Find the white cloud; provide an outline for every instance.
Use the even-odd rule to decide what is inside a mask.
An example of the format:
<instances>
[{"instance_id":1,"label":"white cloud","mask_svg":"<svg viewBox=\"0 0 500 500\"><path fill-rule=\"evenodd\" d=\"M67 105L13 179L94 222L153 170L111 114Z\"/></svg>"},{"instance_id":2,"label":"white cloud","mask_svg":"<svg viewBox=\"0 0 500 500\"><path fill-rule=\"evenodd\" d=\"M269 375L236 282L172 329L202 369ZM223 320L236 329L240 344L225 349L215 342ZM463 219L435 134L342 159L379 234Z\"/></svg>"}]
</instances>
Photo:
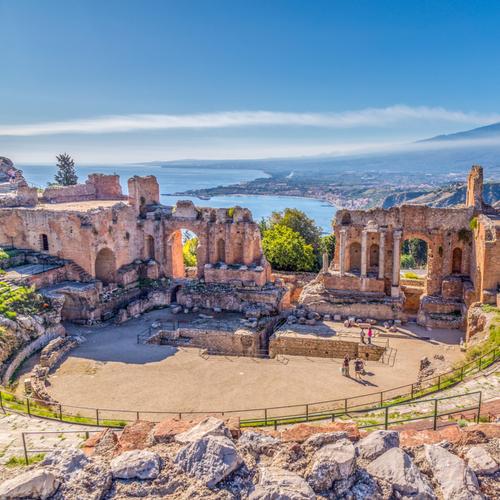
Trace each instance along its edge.
<instances>
[{"instance_id":1,"label":"white cloud","mask_svg":"<svg viewBox=\"0 0 500 500\"><path fill-rule=\"evenodd\" d=\"M66 134L96 134L154 130L224 128L264 126L298 126L331 128L384 127L405 122L426 121L465 124L473 126L484 125L500 121L500 114L481 114L472 112L452 111L439 107L413 107L399 105L383 108L369 108L361 110L336 113L302 113L259 111L239 111L178 115L156 114L142 114L105 116L86 119L23 124L0 125L0 136L32 136Z\"/></svg>"}]
</instances>

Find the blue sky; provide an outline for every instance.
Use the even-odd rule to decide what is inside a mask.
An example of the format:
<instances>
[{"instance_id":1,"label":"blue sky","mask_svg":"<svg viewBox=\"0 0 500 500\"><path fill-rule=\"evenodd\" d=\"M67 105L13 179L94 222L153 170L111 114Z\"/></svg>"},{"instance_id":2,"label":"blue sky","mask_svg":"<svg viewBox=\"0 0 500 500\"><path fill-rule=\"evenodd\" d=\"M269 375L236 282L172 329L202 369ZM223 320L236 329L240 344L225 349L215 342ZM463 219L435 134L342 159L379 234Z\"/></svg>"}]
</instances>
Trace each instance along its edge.
<instances>
[{"instance_id":1,"label":"blue sky","mask_svg":"<svg viewBox=\"0 0 500 500\"><path fill-rule=\"evenodd\" d=\"M345 152L381 147L500 121L500 35L500 1L331 1L189 1L0 0L0 17L2 26L0 96L0 153L20 162L47 162L64 149L83 162L117 162L188 158L227 158L281 156Z\"/></svg>"}]
</instances>

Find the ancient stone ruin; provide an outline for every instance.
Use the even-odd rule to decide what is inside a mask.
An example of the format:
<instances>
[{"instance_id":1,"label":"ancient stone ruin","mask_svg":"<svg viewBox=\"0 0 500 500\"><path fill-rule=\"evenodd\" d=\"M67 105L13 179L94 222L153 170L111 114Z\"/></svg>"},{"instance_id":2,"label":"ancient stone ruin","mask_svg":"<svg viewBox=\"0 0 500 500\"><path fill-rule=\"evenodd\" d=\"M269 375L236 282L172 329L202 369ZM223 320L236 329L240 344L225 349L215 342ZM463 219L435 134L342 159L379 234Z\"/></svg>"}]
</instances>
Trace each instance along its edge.
<instances>
[{"instance_id":1,"label":"ancient stone ruin","mask_svg":"<svg viewBox=\"0 0 500 500\"><path fill-rule=\"evenodd\" d=\"M405 205L389 209L355 210L341 210L337 212L333 225L336 241L335 257L328 269L320 273L316 279L305 287L299 301L310 310L325 314L388 320L406 320L414 318L421 325L440 328L465 328L466 313L469 306L476 301L489 304L497 304L499 300L500 272L500 217L498 212L487 206L482 200L483 180L482 168L474 166L469 175L466 207L460 208L435 208L413 205ZM402 241L417 237L427 244L427 274L423 280L401 279L400 261Z\"/></svg>"}]
</instances>

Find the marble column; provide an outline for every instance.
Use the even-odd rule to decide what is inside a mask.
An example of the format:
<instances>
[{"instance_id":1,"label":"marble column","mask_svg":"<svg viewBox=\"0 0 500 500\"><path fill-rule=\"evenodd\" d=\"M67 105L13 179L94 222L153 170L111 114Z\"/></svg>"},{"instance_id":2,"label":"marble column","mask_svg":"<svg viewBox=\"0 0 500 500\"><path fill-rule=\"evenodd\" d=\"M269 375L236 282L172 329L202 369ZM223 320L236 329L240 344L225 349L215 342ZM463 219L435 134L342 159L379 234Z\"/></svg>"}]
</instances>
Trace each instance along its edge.
<instances>
[{"instance_id":1,"label":"marble column","mask_svg":"<svg viewBox=\"0 0 500 500\"><path fill-rule=\"evenodd\" d=\"M367 274L367 231L363 229L362 233L361 244L361 278L365 278Z\"/></svg>"},{"instance_id":2,"label":"marble column","mask_svg":"<svg viewBox=\"0 0 500 500\"><path fill-rule=\"evenodd\" d=\"M400 281L400 258L401 244L400 246L401 238L401 230L397 230L393 232L393 265L392 282L391 295L394 297L398 297L400 293L399 285Z\"/></svg>"},{"instance_id":3,"label":"marble column","mask_svg":"<svg viewBox=\"0 0 500 500\"><path fill-rule=\"evenodd\" d=\"M322 257L322 272L328 272L329 264L328 252L323 252Z\"/></svg>"},{"instance_id":4,"label":"marble column","mask_svg":"<svg viewBox=\"0 0 500 500\"><path fill-rule=\"evenodd\" d=\"M339 263L339 271L341 276L345 275L345 258L346 236L346 229L340 229L340 242Z\"/></svg>"},{"instance_id":5,"label":"marble column","mask_svg":"<svg viewBox=\"0 0 500 500\"><path fill-rule=\"evenodd\" d=\"M381 231L380 233L379 240L379 249L378 270L378 279L384 279L385 257L385 231Z\"/></svg>"}]
</instances>

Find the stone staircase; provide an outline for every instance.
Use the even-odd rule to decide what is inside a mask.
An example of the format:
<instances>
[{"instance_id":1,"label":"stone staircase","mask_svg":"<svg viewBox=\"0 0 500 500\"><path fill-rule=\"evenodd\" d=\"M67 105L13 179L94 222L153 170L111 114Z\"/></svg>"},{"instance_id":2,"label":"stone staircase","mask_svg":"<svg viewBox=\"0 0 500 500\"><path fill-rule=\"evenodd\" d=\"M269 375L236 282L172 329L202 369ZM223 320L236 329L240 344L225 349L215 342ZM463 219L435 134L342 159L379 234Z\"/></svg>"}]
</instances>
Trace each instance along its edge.
<instances>
[{"instance_id":1,"label":"stone staircase","mask_svg":"<svg viewBox=\"0 0 500 500\"><path fill-rule=\"evenodd\" d=\"M67 267L70 272L72 276L76 276L78 281L79 281L86 283L93 282L96 280L80 266L79 265L72 261L66 261L68 262Z\"/></svg>"}]
</instances>

